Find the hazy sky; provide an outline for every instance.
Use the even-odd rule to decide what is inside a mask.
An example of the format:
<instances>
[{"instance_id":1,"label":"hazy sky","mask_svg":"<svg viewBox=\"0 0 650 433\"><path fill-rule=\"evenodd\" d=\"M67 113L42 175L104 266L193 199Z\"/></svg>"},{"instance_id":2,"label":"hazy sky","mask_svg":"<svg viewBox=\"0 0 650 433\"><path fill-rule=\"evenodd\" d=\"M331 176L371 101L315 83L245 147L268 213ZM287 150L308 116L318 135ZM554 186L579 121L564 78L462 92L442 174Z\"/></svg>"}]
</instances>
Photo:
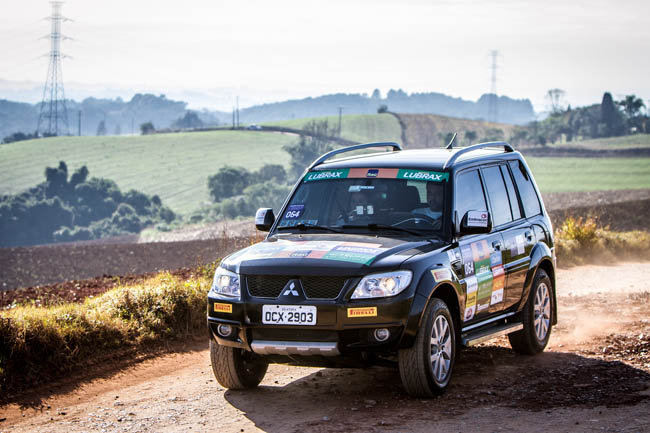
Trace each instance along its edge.
<instances>
[{"instance_id":1,"label":"hazy sky","mask_svg":"<svg viewBox=\"0 0 650 433\"><path fill-rule=\"evenodd\" d=\"M538 111L544 109L544 93L550 88L565 89L568 102L579 105L600 101L603 91L610 90L616 98L631 92L650 100L650 0L568 0L436 1L414 0L391 1L313 0L286 1L144 0L68 0L63 7L64 15L75 21L64 23L63 32L76 40L64 42L63 51L73 57L63 63L65 82L132 90L155 89L162 93L208 90L222 96L215 105L227 110L232 104L232 95L242 94L242 105L335 92L370 93L376 87L384 93L391 88L401 88L408 92L434 91L473 100L490 90L490 49L500 50L497 93L517 98L530 98ZM44 0L0 0L0 79L41 83L46 75L47 58L37 58L48 50L48 40L38 38L49 33L49 23L41 18L50 14L50 3Z\"/></svg>"}]
</instances>

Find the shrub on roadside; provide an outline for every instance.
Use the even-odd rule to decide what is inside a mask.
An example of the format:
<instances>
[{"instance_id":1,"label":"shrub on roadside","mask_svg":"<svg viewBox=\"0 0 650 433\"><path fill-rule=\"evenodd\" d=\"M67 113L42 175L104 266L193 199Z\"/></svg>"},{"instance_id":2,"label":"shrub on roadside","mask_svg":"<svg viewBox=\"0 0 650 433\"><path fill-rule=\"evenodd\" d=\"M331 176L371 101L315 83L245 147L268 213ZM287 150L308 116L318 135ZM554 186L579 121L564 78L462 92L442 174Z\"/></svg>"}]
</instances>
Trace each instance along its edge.
<instances>
[{"instance_id":1,"label":"shrub on roadside","mask_svg":"<svg viewBox=\"0 0 650 433\"><path fill-rule=\"evenodd\" d=\"M138 349L154 343L205 333L205 300L211 279L201 272L199 277L184 281L167 273L162 273L138 286L116 288L81 304L66 304L44 308L32 306L20 306L2 313L0 320L0 394L23 389L69 373L90 360L110 353L118 349Z\"/></svg>"}]
</instances>

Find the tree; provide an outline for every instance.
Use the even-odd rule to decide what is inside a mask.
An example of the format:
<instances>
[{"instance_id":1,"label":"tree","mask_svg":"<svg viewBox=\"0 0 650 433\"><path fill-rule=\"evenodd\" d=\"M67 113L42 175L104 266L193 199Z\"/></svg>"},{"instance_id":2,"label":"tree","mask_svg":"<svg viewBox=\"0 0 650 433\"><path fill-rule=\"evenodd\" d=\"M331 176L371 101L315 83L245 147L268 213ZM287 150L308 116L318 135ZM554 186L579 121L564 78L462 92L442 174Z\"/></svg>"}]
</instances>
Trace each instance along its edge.
<instances>
[{"instance_id":1,"label":"tree","mask_svg":"<svg viewBox=\"0 0 650 433\"><path fill-rule=\"evenodd\" d=\"M464 136L465 139L468 144L470 144L477 139L477 135L476 131L470 130L467 131L465 131Z\"/></svg>"},{"instance_id":2,"label":"tree","mask_svg":"<svg viewBox=\"0 0 650 433\"><path fill-rule=\"evenodd\" d=\"M547 90L546 98L549 104L550 111L552 115L560 114L564 109L564 99L567 93L561 89L555 88Z\"/></svg>"},{"instance_id":3,"label":"tree","mask_svg":"<svg viewBox=\"0 0 650 433\"><path fill-rule=\"evenodd\" d=\"M374 89L374 90L371 96L371 99L378 100L382 99L381 98L381 93L379 89Z\"/></svg>"},{"instance_id":4,"label":"tree","mask_svg":"<svg viewBox=\"0 0 650 433\"><path fill-rule=\"evenodd\" d=\"M103 120L101 120L98 125L96 133L97 136L102 136L106 135L106 128L105 121Z\"/></svg>"},{"instance_id":5,"label":"tree","mask_svg":"<svg viewBox=\"0 0 650 433\"><path fill-rule=\"evenodd\" d=\"M5 137L4 136L3 143L7 144L13 142L27 140L32 139L37 137L36 133L32 134L20 132L17 132Z\"/></svg>"},{"instance_id":6,"label":"tree","mask_svg":"<svg viewBox=\"0 0 650 433\"><path fill-rule=\"evenodd\" d=\"M257 172L253 173L253 178L258 182L272 181L277 183L286 184L287 182L287 175L286 171L282 165L276 164L264 164Z\"/></svg>"},{"instance_id":7,"label":"tree","mask_svg":"<svg viewBox=\"0 0 650 433\"><path fill-rule=\"evenodd\" d=\"M312 120L306 124L301 133L298 142L286 145L282 148L291 155L290 169L290 173L295 179L299 177L308 165L321 155L333 149L330 138L336 135L337 129L329 127L327 120L321 121Z\"/></svg>"},{"instance_id":8,"label":"tree","mask_svg":"<svg viewBox=\"0 0 650 433\"><path fill-rule=\"evenodd\" d=\"M211 198L215 203L227 198L242 194L243 191L250 183L251 174L245 168L241 167L224 166L219 169L216 174L208 178L208 187Z\"/></svg>"},{"instance_id":9,"label":"tree","mask_svg":"<svg viewBox=\"0 0 650 433\"><path fill-rule=\"evenodd\" d=\"M155 133L155 128L152 122L150 120L149 122L143 123L140 126L141 134L143 135L147 135Z\"/></svg>"},{"instance_id":10,"label":"tree","mask_svg":"<svg viewBox=\"0 0 650 433\"><path fill-rule=\"evenodd\" d=\"M634 94L630 95L626 95L624 99L615 103L622 108L628 119L631 119L637 116L640 112L642 108L645 108L645 105L642 99L637 97Z\"/></svg>"},{"instance_id":11,"label":"tree","mask_svg":"<svg viewBox=\"0 0 650 433\"><path fill-rule=\"evenodd\" d=\"M172 127L182 129L189 129L200 128L204 126L203 122L195 111L188 110L183 117L176 120L172 126Z\"/></svg>"},{"instance_id":12,"label":"tree","mask_svg":"<svg viewBox=\"0 0 650 433\"><path fill-rule=\"evenodd\" d=\"M388 112L388 106L385 104L381 104L377 109L377 113L380 114Z\"/></svg>"},{"instance_id":13,"label":"tree","mask_svg":"<svg viewBox=\"0 0 650 433\"><path fill-rule=\"evenodd\" d=\"M612 136L618 136L623 134L623 120L620 113L617 108L610 93L605 91L601 104L601 121L603 125L602 131L600 131L600 135L607 137Z\"/></svg>"}]
</instances>

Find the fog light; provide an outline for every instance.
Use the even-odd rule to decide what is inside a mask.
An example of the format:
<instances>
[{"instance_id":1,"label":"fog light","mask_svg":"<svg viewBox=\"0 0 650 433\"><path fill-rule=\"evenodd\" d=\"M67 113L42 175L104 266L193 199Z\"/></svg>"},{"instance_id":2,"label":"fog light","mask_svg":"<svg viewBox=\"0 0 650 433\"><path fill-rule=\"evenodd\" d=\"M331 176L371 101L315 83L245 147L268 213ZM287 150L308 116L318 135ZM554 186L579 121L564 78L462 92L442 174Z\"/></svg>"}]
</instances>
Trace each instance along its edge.
<instances>
[{"instance_id":1,"label":"fog light","mask_svg":"<svg viewBox=\"0 0 650 433\"><path fill-rule=\"evenodd\" d=\"M390 332L388 329L384 328L374 329L374 337L377 341L382 342L387 340L390 336Z\"/></svg>"},{"instance_id":2,"label":"fog light","mask_svg":"<svg viewBox=\"0 0 650 433\"><path fill-rule=\"evenodd\" d=\"M230 336L233 330L231 326L227 324L219 324L217 328L217 331L220 336L225 337L226 337Z\"/></svg>"}]
</instances>

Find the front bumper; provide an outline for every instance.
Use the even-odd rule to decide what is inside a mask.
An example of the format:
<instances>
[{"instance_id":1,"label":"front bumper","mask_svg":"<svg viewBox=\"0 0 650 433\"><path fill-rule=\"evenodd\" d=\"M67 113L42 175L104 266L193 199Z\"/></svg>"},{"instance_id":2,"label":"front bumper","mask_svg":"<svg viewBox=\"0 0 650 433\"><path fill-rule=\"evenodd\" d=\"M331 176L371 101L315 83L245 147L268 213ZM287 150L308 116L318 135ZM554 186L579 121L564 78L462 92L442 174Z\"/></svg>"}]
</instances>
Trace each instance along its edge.
<instances>
[{"instance_id":1,"label":"front bumper","mask_svg":"<svg viewBox=\"0 0 650 433\"><path fill-rule=\"evenodd\" d=\"M352 355L365 352L388 354L396 351L400 346L408 320L413 297L403 294L391 298L352 301L346 300L327 301L317 300L306 300L294 305L308 305L317 307L317 321L315 325L271 325L262 323L262 306L267 305L287 305L274 299L249 298L243 302L234 302L208 297L208 327L212 338L222 345L237 347L263 355L313 356L325 356ZM389 337L384 341L379 341L375 336L374 331L381 328L389 329ZM219 324L231 325L232 333L226 337L219 334L218 329Z\"/></svg>"}]
</instances>

